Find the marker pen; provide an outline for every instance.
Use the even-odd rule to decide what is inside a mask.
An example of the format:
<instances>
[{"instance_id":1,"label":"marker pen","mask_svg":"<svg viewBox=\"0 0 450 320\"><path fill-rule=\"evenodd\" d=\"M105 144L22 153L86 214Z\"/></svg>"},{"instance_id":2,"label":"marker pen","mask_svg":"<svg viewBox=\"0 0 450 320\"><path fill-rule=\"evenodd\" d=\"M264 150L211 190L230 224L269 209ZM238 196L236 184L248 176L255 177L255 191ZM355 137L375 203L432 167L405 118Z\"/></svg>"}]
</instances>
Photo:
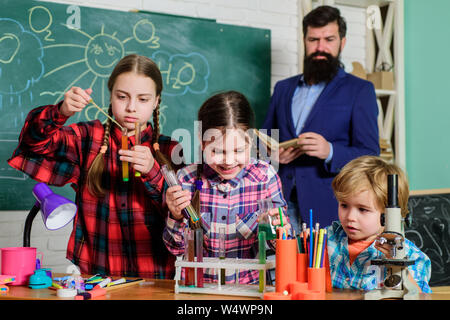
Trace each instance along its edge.
<instances>
[{"instance_id":1,"label":"marker pen","mask_svg":"<svg viewBox=\"0 0 450 320\"><path fill-rule=\"evenodd\" d=\"M108 277L102 281L95 286L94 285L94 289L99 288L104 288L107 284L111 282L113 280L109 277Z\"/></svg>"}]
</instances>

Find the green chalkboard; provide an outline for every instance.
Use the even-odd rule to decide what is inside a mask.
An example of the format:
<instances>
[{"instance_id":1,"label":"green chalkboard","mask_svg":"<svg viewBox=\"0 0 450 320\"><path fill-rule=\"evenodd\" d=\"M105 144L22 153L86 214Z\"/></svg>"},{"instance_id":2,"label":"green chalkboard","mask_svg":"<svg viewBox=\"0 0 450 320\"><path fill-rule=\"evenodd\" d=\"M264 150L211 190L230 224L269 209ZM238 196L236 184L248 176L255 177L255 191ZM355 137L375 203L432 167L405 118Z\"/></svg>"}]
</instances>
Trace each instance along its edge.
<instances>
[{"instance_id":1,"label":"green chalkboard","mask_svg":"<svg viewBox=\"0 0 450 320\"><path fill-rule=\"evenodd\" d=\"M270 99L270 31L256 28L219 24L213 20L149 13L126 12L36 1L3 0L0 17L0 210L19 210L31 208L34 202L31 192L35 182L7 165L7 161L17 144L17 140L25 118L30 110L36 106L57 103L71 86L93 89L92 97L96 103L106 109L109 104L109 92L106 85L108 77L116 62L125 55L135 53L148 56L157 62L163 75L164 85L161 108L162 133L171 136L175 129L183 128L189 131L193 142L196 113L203 101L212 94L225 90L238 90L246 95L255 111L258 125L262 122ZM105 117L93 107L87 107L83 112L72 118L70 122L98 119L105 121ZM54 190L73 199L74 193L68 185ZM187 161L193 161L193 150L186 150Z\"/></svg>"}]
</instances>

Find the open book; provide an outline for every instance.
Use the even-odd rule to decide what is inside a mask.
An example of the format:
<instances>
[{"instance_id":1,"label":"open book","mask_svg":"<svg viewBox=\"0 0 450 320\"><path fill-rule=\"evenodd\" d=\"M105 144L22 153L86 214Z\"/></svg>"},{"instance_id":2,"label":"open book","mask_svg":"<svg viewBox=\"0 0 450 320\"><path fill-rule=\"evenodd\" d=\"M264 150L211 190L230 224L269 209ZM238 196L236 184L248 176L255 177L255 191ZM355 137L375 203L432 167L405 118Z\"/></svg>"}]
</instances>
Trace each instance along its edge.
<instances>
[{"instance_id":1,"label":"open book","mask_svg":"<svg viewBox=\"0 0 450 320\"><path fill-rule=\"evenodd\" d=\"M275 140L269 136L263 133L256 129L254 129L254 131L256 135L268 148L269 149L277 149L282 148L286 149L290 147L291 147L297 148L301 146L297 143L298 139L298 138L291 139L280 143Z\"/></svg>"}]
</instances>

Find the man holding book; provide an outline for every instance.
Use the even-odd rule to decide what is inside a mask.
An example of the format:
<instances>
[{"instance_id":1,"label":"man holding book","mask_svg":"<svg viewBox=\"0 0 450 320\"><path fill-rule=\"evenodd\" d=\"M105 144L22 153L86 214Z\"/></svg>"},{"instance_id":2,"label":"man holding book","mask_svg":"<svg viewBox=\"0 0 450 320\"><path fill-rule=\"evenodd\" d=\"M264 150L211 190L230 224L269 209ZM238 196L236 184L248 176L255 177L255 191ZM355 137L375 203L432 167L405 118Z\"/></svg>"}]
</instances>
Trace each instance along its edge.
<instances>
[{"instance_id":1,"label":"man holding book","mask_svg":"<svg viewBox=\"0 0 450 320\"><path fill-rule=\"evenodd\" d=\"M314 210L314 215L321 226L330 225L332 221L338 220L337 203L331 188L331 182L333 178L348 161L363 155L380 155L377 119L378 111L374 86L369 82L345 72L340 59L340 54L346 43L346 24L338 9L328 6L320 6L306 15L303 21L304 44L305 48L304 73L280 81L276 83L267 115L263 125L263 129L279 129L279 142L297 138L297 146L279 149L280 175L283 185L284 196L288 201L288 212L292 227L298 232L302 222L306 220L310 209Z\"/></svg>"}]
</instances>

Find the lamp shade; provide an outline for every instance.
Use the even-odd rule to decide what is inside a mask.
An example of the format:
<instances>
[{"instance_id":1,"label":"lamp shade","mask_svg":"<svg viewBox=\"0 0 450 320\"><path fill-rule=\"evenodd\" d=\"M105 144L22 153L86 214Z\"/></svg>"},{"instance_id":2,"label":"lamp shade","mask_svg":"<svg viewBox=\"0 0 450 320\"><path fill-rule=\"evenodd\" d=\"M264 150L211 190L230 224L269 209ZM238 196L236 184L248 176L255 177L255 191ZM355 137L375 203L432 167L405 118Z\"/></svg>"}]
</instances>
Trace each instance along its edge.
<instances>
[{"instance_id":1,"label":"lamp shade","mask_svg":"<svg viewBox=\"0 0 450 320\"><path fill-rule=\"evenodd\" d=\"M39 205L43 221L47 229L54 230L61 228L68 224L75 216L77 209L75 203L62 196L56 194L44 183L37 183L33 189L33 193Z\"/></svg>"}]
</instances>

